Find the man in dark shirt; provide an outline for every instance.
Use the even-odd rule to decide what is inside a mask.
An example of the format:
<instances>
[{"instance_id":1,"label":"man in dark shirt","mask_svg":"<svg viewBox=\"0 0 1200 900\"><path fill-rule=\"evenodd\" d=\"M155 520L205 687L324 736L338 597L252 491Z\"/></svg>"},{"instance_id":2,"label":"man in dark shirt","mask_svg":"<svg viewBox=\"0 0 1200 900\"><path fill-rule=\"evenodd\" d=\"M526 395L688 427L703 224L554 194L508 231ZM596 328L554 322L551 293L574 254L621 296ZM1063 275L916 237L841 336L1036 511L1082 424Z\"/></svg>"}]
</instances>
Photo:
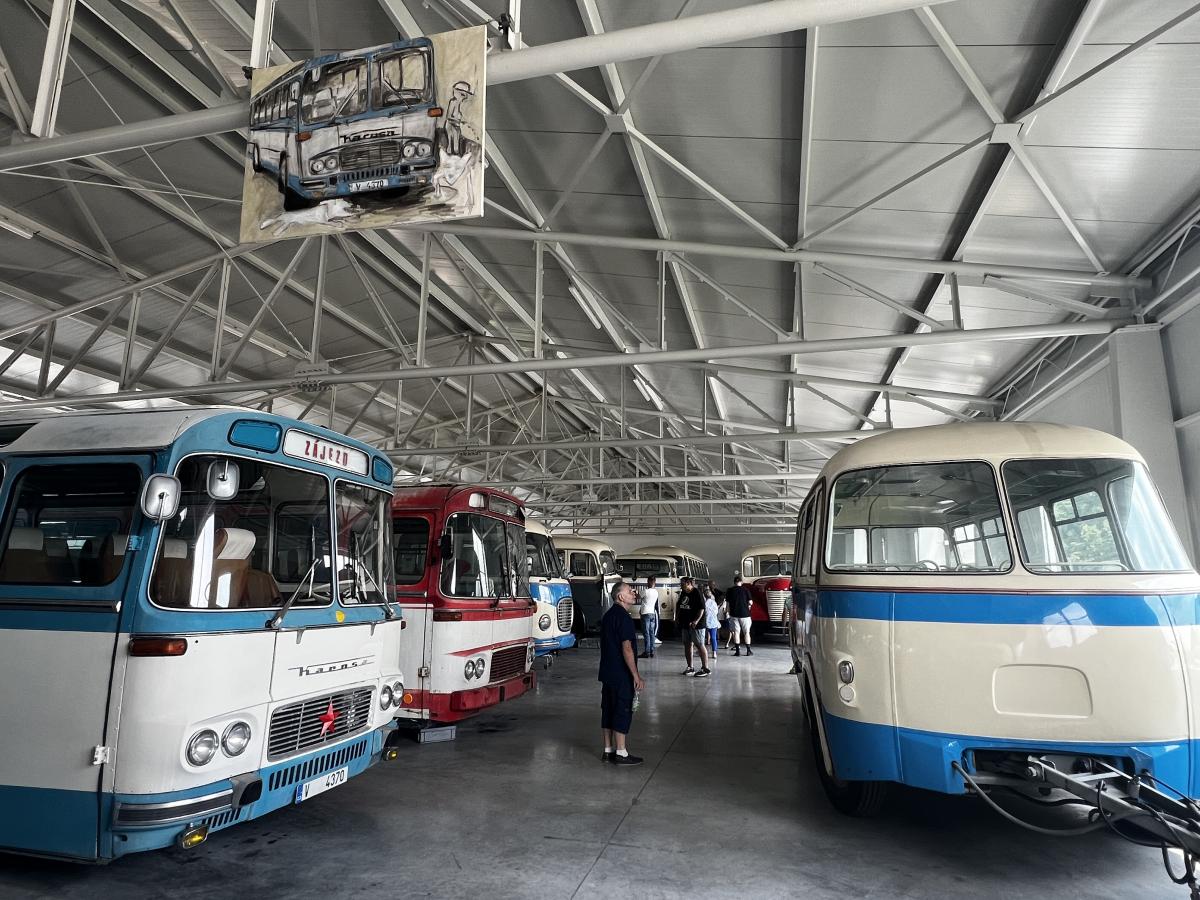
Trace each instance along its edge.
<instances>
[{"instance_id":1,"label":"man in dark shirt","mask_svg":"<svg viewBox=\"0 0 1200 900\"><path fill-rule=\"evenodd\" d=\"M698 677L707 677L711 674L709 669L705 638L706 637L705 622L706 610L703 596L690 577L686 577L681 580L681 589L676 608L676 621L679 628L684 649L687 666L683 674ZM701 669L697 672L693 666L693 646L699 650Z\"/></svg>"},{"instance_id":2,"label":"man in dark shirt","mask_svg":"<svg viewBox=\"0 0 1200 900\"><path fill-rule=\"evenodd\" d=\"M600 626L600 660L598 680L602 683L602 729L604 744L603 760L620 765L636 765L642 763L643 759L629 754L626 745L626 738L631 726L634 696L644 688L644 683L637 670L636 657L636 631L629 609L638 602L632 584L622 582L614 593L614 603L602 616Z\"/></svg>"},{"instance_id":3,"label":"man in dark shirt","mask_svg":"<svg viewBox=\"0 0 1200 900\"><path fill-rule=\"evenodd\" d=\"M735 644L740 642L740 646L736 646L732 655L740 656L743 647L747 656L753 655L750 645L751 611L753 601L750 591L744 586L742 577L739 573L734 580L734 584L726 594L729 626L735 637Z\"/></svg>"}]
</instances>

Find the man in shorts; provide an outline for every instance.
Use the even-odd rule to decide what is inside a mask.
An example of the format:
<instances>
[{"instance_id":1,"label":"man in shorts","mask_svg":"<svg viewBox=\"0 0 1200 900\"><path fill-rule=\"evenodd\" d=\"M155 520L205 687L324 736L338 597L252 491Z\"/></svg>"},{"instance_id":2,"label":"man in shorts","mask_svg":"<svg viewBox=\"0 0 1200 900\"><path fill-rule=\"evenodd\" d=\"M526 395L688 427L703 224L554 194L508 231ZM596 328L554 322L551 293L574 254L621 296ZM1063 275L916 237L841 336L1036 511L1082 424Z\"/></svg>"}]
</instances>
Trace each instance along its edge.
<instances>
[{"instance_id":1,"label":"man in shorts","mask_svg":"<svg viewBox=\"0 0 1200 900\"><path fill-rule=\"evenodd\" d=\"M740 656L743 648L747 656L753 655L750 645L751 609L753 602L750 591L744 586L741 574L735 576L733 587L726 592L729 626L731 633L734 637L734 656Z\"/></svg>"},{"instance_id":2,"label":"man in shorts","mask_svg":"<svg viewBox=\"0 0 1200 900\"><path fill-rule=\"evenodd\" d=\"M706 611L704 598L691 577L686 577L681 580L681 589L676 608L676 621L683 644L687 666L683 674L698 677L708 677L711 673L708 667L708 659L706 645L707 632L705 627ZM699 650L701 669L697 672L693 666L693 647Z\"/></svg>"},{"instance_id":3,"label":"man in shorts","mask_svg":"<svg viewBox=\"0 0 1200 900\"><path fill-rule=\"evenodd\" d=\"M642 763L644 759L628 754L626 739L632 723L634 695L645 687L636 665L636 630L629 609L638 602L632 584L622 582L614 593L614 602L600 620L600 660L598 680L602 683L602 731L604 744L603 761L621 765L636 765Z\"/></svg>"}]
</instances>

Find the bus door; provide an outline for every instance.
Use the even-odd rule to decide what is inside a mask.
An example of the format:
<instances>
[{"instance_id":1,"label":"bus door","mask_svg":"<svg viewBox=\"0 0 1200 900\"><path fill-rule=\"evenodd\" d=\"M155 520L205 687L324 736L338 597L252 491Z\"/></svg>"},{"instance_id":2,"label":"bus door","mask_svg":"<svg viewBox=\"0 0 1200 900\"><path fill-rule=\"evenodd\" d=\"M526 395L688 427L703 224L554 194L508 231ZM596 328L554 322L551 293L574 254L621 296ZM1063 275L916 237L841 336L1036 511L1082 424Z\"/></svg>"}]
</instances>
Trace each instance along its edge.
<instances>
[{"instance_id":1,"label":"bus door","mask_svg":"<svg viewBox=\"0 0 1200 900\"><path fill-rule=\"evenodd\" d=\"M578 624L577 633L583 635L586 631L598 628L603 611L603 595L604 587L597 557L591 550L581 549L568 549L566 553L570 585L575 604L576 618Z\"/></svg>"},{"instance_id":2,"label":"bus door","mask_svg":"<svg viewBox=\"0 0 1200 900\"><path fill-rule=\"evenodd\" d=\"M435 558L430 558L431 534L431 522L428 514L413 513L393 514L393 538L396 597L407 623L401 637L401 654L400 667L407 679L416 678L415 687L421 691L430 691L430 664L433 636L433 597L436 593L438 584L438 571Z\"/></svg>"},{"instance_id":3,"label":"bus door","mask_svg":"<svg viewBox=\"0 0 1200 900\"><path fill-rule=\"evenodd\" d=\"M114 676L120 612L139 555L147 553L138 536L140 488L150 465L150 457L73 457L10 458L3 473L3 518L0 522L0 704L6 721L0 733L0 847L87 859L97 858L100 823L108 812L101 795L111 789L116 727L109 729L109 714L119 703L109 694L121 675Z\"/></svg>"}]
</instances>

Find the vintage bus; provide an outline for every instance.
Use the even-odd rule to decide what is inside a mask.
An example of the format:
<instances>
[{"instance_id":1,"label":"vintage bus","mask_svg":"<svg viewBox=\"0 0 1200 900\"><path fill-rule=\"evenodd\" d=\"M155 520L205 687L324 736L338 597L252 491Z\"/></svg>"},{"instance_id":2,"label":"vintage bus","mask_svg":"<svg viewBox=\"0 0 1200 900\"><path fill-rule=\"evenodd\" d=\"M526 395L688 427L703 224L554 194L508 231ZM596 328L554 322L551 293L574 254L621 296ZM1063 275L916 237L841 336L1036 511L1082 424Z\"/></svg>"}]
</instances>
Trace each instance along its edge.
<instances>
[{"instance_id":1,"label":"vintage bus","mask_svg":"<svg viewBox=\"0 0 1200 900\"><path fill-rule=\"evenodd\" d=\"M620 580L616 567L616 552L608 543L571 534L560 534L553 537L556 550L568 574L574 601L575 633L578 638L597 629L601 618L611 605L611 591Z\"/></svg>"},{"instance_id":2,"label":"vintage bus","mask_svg":"<svg viewBox=\"0 0 1200 900\"><path fill-rule=\"evenodd\" d=\"M549 531L539 520L527 519L525 523L526 548L528 559L531 594L538 605L534 626L535 656L546 660L546 665L560 651L577 645L573 632L574 606L570 583Z\"/></svg>"},{"instance_id":3,"label":"vintage bus","mask_svg":"<svg viewBox=\"0 0 1200 900\"><path fill-rule=\"evenodd\" d=\"M200 844L211 833L315 796L359 774L380 757L404 681L399 665L402 619L391 601L390 517L392 466L371 447L314 425L243 409L187 407L179 409L80 413L0 421L0 752L0 849L88 861L105 861L139 850Z\"/></svg>"},{"instance_id":4,"label":"vintage bus","mask_svg":"<svg viewBox=\"0 0 1200 900\"><path fill-rule=\"evenodd\" d=\"M423 37L350 53L329 54L298 63L263 87L252 99L248 150L251 168L274 178L283 197L285 209L297 209L333 198L431 186L440 155L437 125L444 111L435 104L433 47L429 39Z\"/></svg>"},{"instance_id":5,"label":"vintage bus","mask_svg":"<svg viewBox=\"0 0 1200 900\"><path fill-rule=\"evenodd\" d=\"M957 795L968 789L968 778L1015 785L1027 774L1052 770L1067 776L1110 769L1132 776L1144 773L1194 797L1200 796L1200 693L1195 664L1200 584L1140 455L1124 441L1091 429L1031 423L971 423L892 431L843 448L828 461L799 512L791 621L792 651L809 718L818 774L832 803L844 812L865 816L877 810L890 781Z\"/></svg>"},{"instance_id":6,"label":"vintage bus","mask_svg":"<svg viewBox=\"0 0 1200 900\"><path fill-rule=\"evenodd\" d=\"M680 547L669 545L657 545L636 548L631 555L647 555L667 558L675 562L677 578L692 577L699 587L710 581L709 567L700 557ZM660 629L665 625L670 629L674 622L674 606L671 616L662 615L660 619Z\"/></svg>"},{"instance_id":7,"label":"vintage bus","mask_svg":"<svg viewBox=\"0 0 1200 900\"><path fill-rule=\"evenodd\" d=\"M675 605L680 589L680 581L675 560L668 556L662 555L630 553L622 555L616 562L617 570L623 579L633 584L640 596L647 586L648 578L654 575L659 596L660 633L669 634L673 631ZM635 610L639 618L641 611Z\"/></svg>"},{"instance_id":8,"label":"vintage bus","mask_svg":"<svg viewBox=\"0 0 1200 900\"><path fill-rule=\"evenodd\" d=\"M786 607L790 602L792 574L793 546L786 544L771 544L749 547L743 553L739 571L752 595L753 603L751 610L752 628L759 632L774 632L781 636L787 636Z\"/></svg>"},{"instance_id":9,"label":"vintage bus","mask_svg":"<svg viewBox=\"0 0 1200 900\"><path fill-rule=\"evenodd\" d=\"M534 688L536 676L529 670L534 656L533 619L537 604L531 597L523 509L518 499L494 489L456 484L424 484L397 488L393 508L394 551L398 600L407 621L401 648L401 665L410 676L399 707L399 717L429 723L453 723Z\"/></svg>"}]
</instances>

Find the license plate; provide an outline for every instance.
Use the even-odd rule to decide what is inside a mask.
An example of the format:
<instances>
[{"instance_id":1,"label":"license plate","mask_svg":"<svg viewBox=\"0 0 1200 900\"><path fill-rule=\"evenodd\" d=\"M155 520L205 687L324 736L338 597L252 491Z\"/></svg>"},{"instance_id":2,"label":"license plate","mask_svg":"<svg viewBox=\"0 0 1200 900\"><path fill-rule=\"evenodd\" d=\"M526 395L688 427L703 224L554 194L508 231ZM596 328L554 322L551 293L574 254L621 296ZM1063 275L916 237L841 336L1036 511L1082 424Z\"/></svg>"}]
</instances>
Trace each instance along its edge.
<instances>
[{"instance_id":1,"label":"license plate","mask_svg":"<svg viewBox=\"0 0 1200 900\"><path fill-rule=\"evenodd\" d=\"M388 184L388 179L372 179L351 183L351 191L365 191L385 189Z\"/></svg>"},{"instance_id":2,"label":"license plate","mask_svg":"<svg viewBox=\"0 0 1200 900\"><path fill-rule=\"evenodd\" d=\"M336 770L318 778L308 781L296 787L295 802L299 803L340 785L348 781L348 766Z\"/></svg>"}]
</instances>

